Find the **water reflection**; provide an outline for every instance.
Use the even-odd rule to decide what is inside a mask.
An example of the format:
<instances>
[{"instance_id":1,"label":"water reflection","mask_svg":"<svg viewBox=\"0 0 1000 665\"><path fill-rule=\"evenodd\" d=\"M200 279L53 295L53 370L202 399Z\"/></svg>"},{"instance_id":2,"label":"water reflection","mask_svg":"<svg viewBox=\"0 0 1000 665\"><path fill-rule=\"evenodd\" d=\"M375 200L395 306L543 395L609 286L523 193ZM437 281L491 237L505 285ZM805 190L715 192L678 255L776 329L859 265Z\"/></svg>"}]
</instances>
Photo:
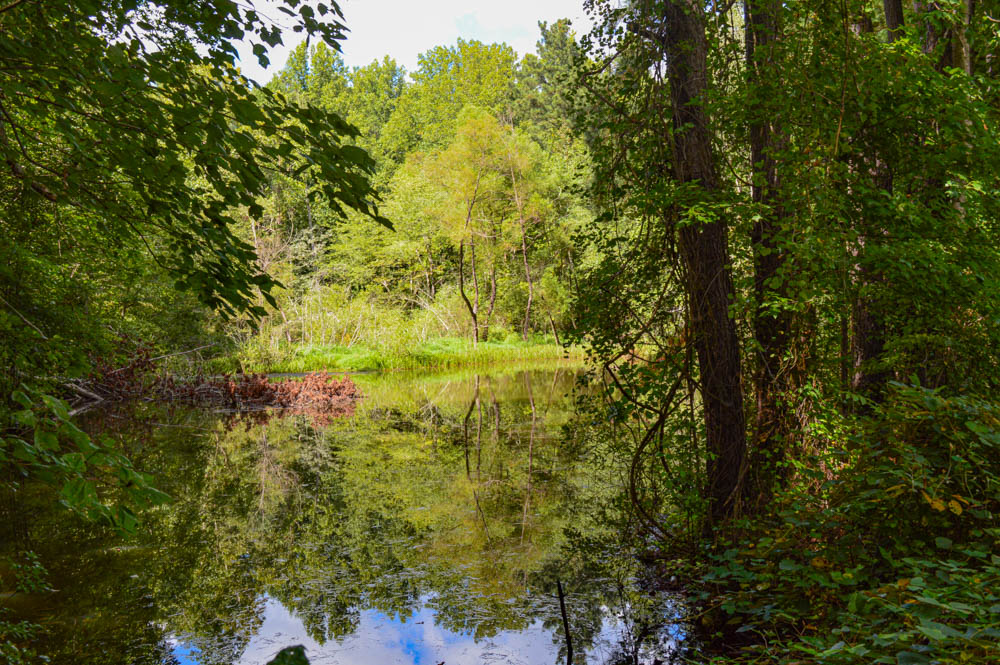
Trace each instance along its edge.
<instances>
[{"instance_id":1,"label":"water reflection","mask_svg":"<svg viewBox=\"0 0 1000 665\"><path fill-rule=\"evenodd\" d=\"M38 516L39 506L21 496L18 516L30 516L27 540L16 548L37 550L52 570L59 593L24 604L18 612L44 625L44 647L55 663L104 663L111 654L142 663L263 663L284 645L306 644L312 663L565 663L565 640L554 586L557 578L565 585L576 663L666 662L674 649L676 630L662 622L672 611L667 600L643 592L636 582L638 569L599 515L617 496L617 479L594 464L593 450L566 433L573 418L574 373L563 369L486 375L358 377L365 397L353 416L321 426L301 416L235 426L207 413L155 411L92 423L113 432L145 468L156 469L174 503L143 516L143 534L128 545L52 510Z\"/></svg>"},{"instance_id":2,"label":"water reflection","mask_svg":"<svg viewBox=\"0 0 1000 665\"><path fill-rule=\"evenodd\" d=\"M270 599L264 604L264 620L238 661L239 665L262 665L288 643L305 645L311 664L344 665L451 663L491 663L528 664L564 662L562 653L553 640L553 634L540 620L519 631L504 631L493 637L476 641L471 635L449 631L437 625L435 612L425 603L422 609L406 620L374 610L362 611L357 632L338 640L321 643L311 637L303 622L276 600ZM620 660L623 622L608 615L591 648L587 662L632 662ZM656 656L667 657L675 650L675 641L667 636L662 642L644 646L643 659L654 660ZM197 665L200 653L198 649L184 644L176 644L173 652L180 665Z\"/></svg>"}]
</instances>

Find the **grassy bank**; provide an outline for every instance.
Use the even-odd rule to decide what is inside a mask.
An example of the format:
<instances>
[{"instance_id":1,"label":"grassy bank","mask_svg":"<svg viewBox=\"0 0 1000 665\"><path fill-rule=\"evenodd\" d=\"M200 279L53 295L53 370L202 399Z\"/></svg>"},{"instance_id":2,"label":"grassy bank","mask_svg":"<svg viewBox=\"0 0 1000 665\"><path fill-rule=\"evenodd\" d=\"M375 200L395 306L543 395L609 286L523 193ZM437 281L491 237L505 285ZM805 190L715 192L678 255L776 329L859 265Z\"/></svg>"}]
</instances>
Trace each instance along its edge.
<instances>
[{"instance_id":1,"label":"grassy bank","mask_svg":"<svg viewBox=\"0 0 1000 665\"><path fill-rule=\"evenodd\" d=\"M437 338L415 344L408 348L374 348L363 345L342 346L324 345L288 345L266 354L249 349L223 360L218 369L232 371L241 367L248 372L358 371L404 369L441 369L484 366L524 361L569 359L583 361L583 352L577 349L566 349L547 338L525 341L482 342L474 346L468 339L448 338Z\"/></svg>"}]
</instances>

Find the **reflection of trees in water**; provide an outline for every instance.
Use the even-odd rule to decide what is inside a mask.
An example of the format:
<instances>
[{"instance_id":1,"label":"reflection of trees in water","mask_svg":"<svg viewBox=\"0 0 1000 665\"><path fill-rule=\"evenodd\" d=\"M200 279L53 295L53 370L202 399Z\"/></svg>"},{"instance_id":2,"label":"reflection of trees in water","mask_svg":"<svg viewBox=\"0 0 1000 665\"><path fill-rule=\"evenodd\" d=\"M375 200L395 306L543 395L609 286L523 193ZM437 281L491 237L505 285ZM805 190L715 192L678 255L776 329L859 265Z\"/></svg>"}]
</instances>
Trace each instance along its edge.
<instances>
[{"instance_id":1,"label":"reflection of trees in water","mask_svg":"<svg viewBox=\"0 0 1000 665\"><path fill-rule=\"evenodd\" d=\"M581 514L580 488L594 482L595 473L578 446L570 445L560 433L570 419L572 374L530 373L499 379L478 376L447 386L379 396L378 387L362 388L374 398L359 404L357 416L317 428L306 416L273 420L260 426L231 428L213 421L198 421L199 428L160 428L144 433L138 456L163 471L164 487L177 501L145 518L151 550L129 565L148 572L133 583L146 609L138 614L146 626L158 626L202 650L202 662L233 662L262 623L265 597L273 597L301 620L312 638L321 643L354 633L365 608L408 619L426 602L436 613L436 622L445 629L485 638L506 630L522 630L540 619L561 647L563 638L554 588L556 576L566 585L575 650L587 650L599 633L606 608L638 607L627 595L633 572L608 554L608 541L576 535L567 542L563 530ZM98 571L91 579L93 596L113 598L119 580ZM133 603L125 603L101 619L139 627L130 619Z\"/></svg>"}]
</instances>

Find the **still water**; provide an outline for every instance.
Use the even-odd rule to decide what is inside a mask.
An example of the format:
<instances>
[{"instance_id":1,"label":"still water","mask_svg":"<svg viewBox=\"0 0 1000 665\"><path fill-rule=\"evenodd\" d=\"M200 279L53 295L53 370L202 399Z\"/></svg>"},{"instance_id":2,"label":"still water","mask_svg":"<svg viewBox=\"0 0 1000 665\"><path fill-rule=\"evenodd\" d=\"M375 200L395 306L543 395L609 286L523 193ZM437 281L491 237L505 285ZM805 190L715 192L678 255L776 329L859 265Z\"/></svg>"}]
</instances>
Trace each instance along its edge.
<instances>
[{"instance_id":1,"label":"still water","mask_svg":"<svg viewBox=\"0 0 1000 665\"><path fill-rule=\"evenodd\" d=\"M592 436L583 436L574 405L578 371L560 367L451 375L372 375L355 377L365 396L351 415L333 420L303 414L235 421L225 414L185 409L143 408L90 414L88 428L116 438L141 468L155 470L158 484L174 501L144 514L138 535L127 539L89 525L52 506L44 493L23 492L4 507L3 555L34 550L48 570L54 593L7 594L8 616L39 624L34 648L55 663L265 664L283 647L302 643L312 664L392 664L565 663L567 642L555 587L558 579L566 591L567 618L576 663L666 663L678 655L681 629L668 621L674 613L671 599L645 591L636 559L609 525L618 494L618 470Z\"/></svg>"}]
</instances>

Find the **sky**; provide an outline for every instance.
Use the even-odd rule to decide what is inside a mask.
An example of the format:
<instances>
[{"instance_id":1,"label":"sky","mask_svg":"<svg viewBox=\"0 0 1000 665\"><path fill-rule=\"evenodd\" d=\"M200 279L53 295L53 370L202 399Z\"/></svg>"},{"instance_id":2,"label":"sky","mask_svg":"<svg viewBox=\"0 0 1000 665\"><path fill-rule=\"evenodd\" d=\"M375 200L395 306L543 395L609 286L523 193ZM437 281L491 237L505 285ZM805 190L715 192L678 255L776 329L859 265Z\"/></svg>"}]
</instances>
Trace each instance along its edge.
<instances>
[{"instance_id":1,"label":"sky","mask_svg":"<svg viewBox=\"0 0 1000 665\"><path fill-rule=\"evenodd\" d=\"M416 70L418 54L438 45L454 45L458 38L488 42L505 42L520 55L535 51L535 44L539 37L538 22L569 18L578 35L589 30L590 22L582 8L581 0L338 0L350 32L342 45L343 57L348 67L363 66L388 54L409 71ZM283 46L273 49L270 54L271 64L266 71L259 67L248 46L240 48L242 72L260 83L266 83L283 66L289 51L302 41L301 36L291 31L289 20L273 9L276 2L255 0L254 4L264 14L280 25L289 25L283 32Z\"/></svg>"}]
</instances>

